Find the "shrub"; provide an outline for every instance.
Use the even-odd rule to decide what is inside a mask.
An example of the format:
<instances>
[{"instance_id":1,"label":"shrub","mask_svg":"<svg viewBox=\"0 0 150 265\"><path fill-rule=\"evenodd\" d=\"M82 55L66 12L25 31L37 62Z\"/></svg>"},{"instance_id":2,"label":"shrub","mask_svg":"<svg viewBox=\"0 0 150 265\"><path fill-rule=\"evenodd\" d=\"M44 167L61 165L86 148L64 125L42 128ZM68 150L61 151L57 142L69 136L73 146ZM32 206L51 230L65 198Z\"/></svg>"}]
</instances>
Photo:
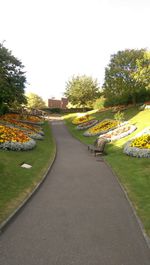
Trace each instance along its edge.
<instances>
[{"instance_id":1,"label":"shrub","mask_svg":"<svg viewBox=\"0 0 150 265\"><path fill-rule=\"evenodd\" d=\"M124 113L119 111L114 115L115 120L117 120L119 124L124 120Z\"/></svg>"},{"instance_id":2,"label":"shrub","mask_svg":"<svg viewBox=\"0 0 150 265\"><path fill-rule=\"evenodd\" d=\"M93 104L93 108L96 109L102 109L104 106L105 101L104 97L100 97L102 98L96 99L96 100Z\"/></svg>"}]
</instances>

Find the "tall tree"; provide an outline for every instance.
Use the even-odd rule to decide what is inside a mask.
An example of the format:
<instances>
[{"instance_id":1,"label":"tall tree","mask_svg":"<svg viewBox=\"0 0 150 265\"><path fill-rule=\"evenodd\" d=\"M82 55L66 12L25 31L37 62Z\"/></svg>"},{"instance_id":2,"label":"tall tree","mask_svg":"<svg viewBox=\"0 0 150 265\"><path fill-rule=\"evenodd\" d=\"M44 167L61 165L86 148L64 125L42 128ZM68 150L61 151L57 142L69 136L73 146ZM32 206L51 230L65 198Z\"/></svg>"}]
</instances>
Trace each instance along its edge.
<instances>
[{"instance_id":1,"label":"tall tree","mask_svg":"<svg viewBox=\"0 0 150 265\"><path fill-rule=\"evenodd\" d=\"M99 87L97 82L98 81L91 78L93 77L89 77L84 75L82 76L71 77L73 78L67 82L66 87L65 96L68 98L69 102L78 107L91 107L94 101L99 95Z\"/></svg>"},{"instance_id":2,"label":"tall tree","mask_svg":"<svg viewBox=\"0 0 150 265\"><path fill-rule=\"evenodd\" d=\"M24 65L23 67L22 62L13 56L11 51L10 51L6 48L0 42L0 106L2 106L2 104L7 104L5 105L11 106L12 103L17 102L17 104L19 104L26 103L26 99L24 93L26 78L23 71Z\"/></svg>"},{"instance_id":3,"label":"tall tree","mask_svg":"<svg viewBox=\"0 0 150 265\"><path fill-rule=\"evenodd\" d=\"M144 49L136 50L132 49L132 50L127 49L123 51L119 51L115 54L111 56L110 64L106 67L105 72L105 81L103 86L104 88L104 94L107 100L113 101L112 100L116 101L120 100L125 101L131 97L133 103L136 104L137 98L139 94L143 91L145 91L147 87L149 82L150 70L150 59L148 51Z\"/></svg>"},{"instance_id":4,"label":"tall tree","mask_svg":"<svg viewBox=\"0 0 150 265\"><path fill-rule=\"evenodd\" d=\"M144 55L142 59L137 59L137 70L134 74L133 76L136 81L142 83L148 91L149 89L150 91L150 51L146 51L145 50Z\"/></svg>"},{"instance_id":5,"label":"tall tree","mask_svg":"<svg viewBox=\"0 0 150 265\"><path fill-rule=\"evenodd\" d=\"M46 105L42 98L36 94L34 93L29 93L27 96L27 106L30 108L36 109L40 109L46 107Z\"/></svg>"}]
</instances>

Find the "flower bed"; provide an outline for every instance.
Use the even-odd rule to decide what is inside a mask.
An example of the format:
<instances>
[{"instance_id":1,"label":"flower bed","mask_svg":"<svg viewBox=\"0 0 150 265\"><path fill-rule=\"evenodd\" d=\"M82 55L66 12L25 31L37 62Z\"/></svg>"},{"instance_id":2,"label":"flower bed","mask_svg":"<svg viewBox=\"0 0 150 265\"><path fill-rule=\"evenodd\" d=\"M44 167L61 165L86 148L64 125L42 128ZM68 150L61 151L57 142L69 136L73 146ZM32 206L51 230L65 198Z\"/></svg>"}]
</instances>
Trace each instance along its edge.
<instances>
[{"instance_id":1,"label":"flower bed","mask_svg":"<svg viewBox=\"0 0 150 265\"><path fill-rule=\"evenodd\" d=\"M94 117L89 115L83 115L85 116L80 116L73 119L72 123L75 125L79 125L79 124L87 122L94 119Z\"/></svg>"},{"instance_id":2,"label":"flower bed","mask_svg":"<svg viewBox=\"0 0 150 265\"><path fill-rule=\"evenodd\" d=\"M131 125L124 125L120 127L108 132L108 133L100 135L99 138L104 137L102 138L106 138L109 142L110 141L118 140L129 135L138 128L135 127L137 126Z\"/></svg>"},{"instance_id":3,"label":"flower bed","mask_svg":"<svg viewBox=\"0 0 150 265\"><path fill-rule=\"evenodd\" d=\"M33 148L36 144L36 142L20 130L16 128L12 128L7 126L1 125L0 126L0 149L9 150L18 150L16 151L25 150L29 150Z\"/></svg>"},{"instance_id":4,"label":"flower bed","mask_svg":"<svg viewBox=\"0 0 150 265\"><path fill-rule=\"evenodd\" d=\"M9 120L9 122L8 123L12 125L21 129L23 128L24 129L33 131L37 133L42 133L42 131L41 127L37 126L39 127L36 127L30 124L30 125L25 123L14 120Z\"/></svg>"},{"instance_id":5,"label":"flower bed","mask_svg":"<svg viewBox=\"0 0 150 265\"><path fill-rule=\"evenodd\" d=\"M127 106L125 105L117 105L119 106L112 107L112 112L115 113L119 111L123 111L127 109Z\"/></svg>"},{"instance_id":6,"label":"flower bed","mask_svg":"<svg viewBox=\"0 0 150 265\"><path fill-rule=\"evenodd\" d=\"M136 135L136 137L126 143L124 148L123 152L128 155L137 157L141 158L142 157L150 158L150 127L147 128L143 130L143 131Z\"/></svg>"},{"instance_id":7,"label":"flower bed","mask_svg":"<svg viewBox=\"0 0 150 265\"><path fill-rule=\"evenodd\" d=\"M38 121L34 120L36 121L24 120L17 120L23 123L25 123L31 125L38 125L39 126L44 124L45 123L41 120L42 121Z\"/></svg>"},{"instance_id":8,"label":"flower bed","mask_svg":"<svg viewBox=\"0 0 150 265\"><path fill-rule=\"evenodd\" d=\"M150 149L150 135L146 134L148 135L143 135L133 140L131 144L131 147L135 147L142 148Z\"/></svg>"},{"instance_id":9,"label":"flower bed","mask_svg":"<svg viewBox=\"0 0 150 265\"><path fill-rule=\"evenodd\" d=\"M29 131L26 131L25 134L31 138L37 140L43 140L44 136L43 138L43 134L42 136L41 134Z\"/></svg>"},{"instance_id":10,"label":"flower bed","mask_svg":"<svg viewBox=\"0 0 150 265\"><path fill-rule=\"evenodd\" d=\"M84 136L94 136L104 134L111 130L116 128L118 125L118 121L114 120L106 119L107 120L102 120L104 121L100 122L94 126L90 128L86 131L84 132Z\"/></svg>"},{"instance_id":11,"label":"flower bed","mask_svg":"<svg viewBox=\"0 0 150 265\"><path fill-rule=\"evenodd\" d=\"M5 117L3 121L1 118L1 123L7 126L12 127L19 128L20 130L27 131L25 130L30 131L32 132L30 133L34 132L34 136L32 135L31 139L33 136L34 138L32 139L43 139L39 136L39 137L35 135L39 134L38 135L42 135L43 137L44 133L39 125L37 126L36 124L36 127L34 123L34 125L24 123L16 120L10 119L9 120L9 115L6 120Z\"/></svg>"},{"instance_id":12,"label":"flower bed","mask_svg":"<svg viewBox=\"0 0 150 265\"><path fill-rule=\"evenodd\" d=\"M82 130L87 129L93 126L98 123L98 120L94 120L96 119L92 120L91 120L81 124L77 126L77 128L78 130Z\"/></svg>"},{"instance_id":13,"label":"flower bed","mask_svg":"<svg viewBox=\"0 0 150 265\"><path fill-rule=\"evenodd\" d=\"M23 122L23 123L36 124L40 125L43 124L43 120L40 118L36 116L29 115L13 114L9 113L11 114L6 114L1 116L0 119L1 121L1 119L6 121L15 120Z\"/></svg>"}]
</instances>

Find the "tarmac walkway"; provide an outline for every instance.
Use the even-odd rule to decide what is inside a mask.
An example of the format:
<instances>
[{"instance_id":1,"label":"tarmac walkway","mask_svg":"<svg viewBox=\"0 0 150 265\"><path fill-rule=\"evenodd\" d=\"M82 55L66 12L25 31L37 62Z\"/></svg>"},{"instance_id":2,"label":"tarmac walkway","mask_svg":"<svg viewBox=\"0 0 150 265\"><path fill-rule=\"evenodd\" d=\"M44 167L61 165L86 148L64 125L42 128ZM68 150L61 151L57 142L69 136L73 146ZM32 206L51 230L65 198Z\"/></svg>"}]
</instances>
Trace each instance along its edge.
<instances>
[{"instance_id":1,"label":"tarmac walkway","mask_svg":"<svg viewBox=\"0 0 150 265\"><path fill-rule=\"evenodd\" d=\"M112 173L109 167L100 158L96 158L87 151L87 147L72 137L67 130L62 121L53 121L52 125L57 144L57 157L52 169L44 183L38 191L10 224L0 237L0 265L150 265L150 251L130 205L116 178Z\"/></svg>"}]
</instances>

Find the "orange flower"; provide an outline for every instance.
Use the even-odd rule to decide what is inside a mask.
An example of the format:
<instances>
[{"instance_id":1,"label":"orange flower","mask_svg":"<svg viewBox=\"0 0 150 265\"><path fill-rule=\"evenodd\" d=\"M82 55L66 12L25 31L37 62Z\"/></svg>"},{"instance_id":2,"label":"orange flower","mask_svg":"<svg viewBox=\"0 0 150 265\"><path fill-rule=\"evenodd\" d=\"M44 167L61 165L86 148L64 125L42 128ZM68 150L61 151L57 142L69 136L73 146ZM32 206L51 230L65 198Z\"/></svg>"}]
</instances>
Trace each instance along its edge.
<instances>
[{"instance_id":1,"label":"orange flower","mask_svg":"<svg viewBox=\"0 0 150 265\"><path fill-rule=\"evenodd\" d=\"M9 142L18 142L22 143L27 142L31 139L27 136L20 130L16 128L11 128L7 126L1 125L0 126L0 143Z\"/></svg>"}]
</instances>

